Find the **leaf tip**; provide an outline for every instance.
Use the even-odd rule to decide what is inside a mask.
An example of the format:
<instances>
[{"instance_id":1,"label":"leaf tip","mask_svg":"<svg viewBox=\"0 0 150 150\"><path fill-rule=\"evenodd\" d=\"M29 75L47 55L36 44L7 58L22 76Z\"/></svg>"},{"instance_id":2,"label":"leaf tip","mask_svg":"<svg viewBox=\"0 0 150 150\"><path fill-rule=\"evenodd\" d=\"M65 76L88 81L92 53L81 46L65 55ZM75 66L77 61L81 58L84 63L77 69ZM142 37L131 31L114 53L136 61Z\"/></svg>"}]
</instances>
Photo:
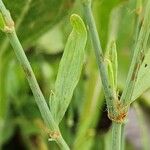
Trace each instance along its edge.
<instances>
[{"instance_id":1,"label":"leaf tip","mask_svg":"<svg viewBox=\"0 0 150 150\"><path fill-rule=\"evenodd\" d=\"M70 21L74 29L79 33L86 33L86 28L84 23L80 16L76 14L72 14L70 18Z\"/></svg>"}]
</instances>

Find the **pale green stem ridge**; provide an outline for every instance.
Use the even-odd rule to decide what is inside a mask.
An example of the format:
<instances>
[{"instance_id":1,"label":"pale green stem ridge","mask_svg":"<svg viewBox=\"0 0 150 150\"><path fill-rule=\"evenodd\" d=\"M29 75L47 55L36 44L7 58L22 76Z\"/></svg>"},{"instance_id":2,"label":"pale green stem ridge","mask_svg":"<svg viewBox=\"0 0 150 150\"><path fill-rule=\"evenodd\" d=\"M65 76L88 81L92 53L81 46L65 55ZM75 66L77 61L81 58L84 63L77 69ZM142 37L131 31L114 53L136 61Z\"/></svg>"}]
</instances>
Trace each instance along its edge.
<instances>
[{"instance_id":1,"label":"pale green stem ridge","mask_svg":"<svg viewBox=\"0 0 150 150\"><path fill-rule=\"evenodd\" d=\"M50 132L58 132L59 135L59 131L60 132L58 127L54 120L50 111L43 95L40 89L36 79L29 62L20 43L16 34L15 31L10 34L7 34L8 37L13 48L20 63L21 64L26 75L26 77L28 81L34 96L37 104L41 113L42 117L44 120L46 124L50 129ZM69 149L67 145L61 135L57 138L56 137L56 141L60 146L63 150Z\"/></svg>"},{"instance_id":2,"label":"pale green stem ridge","mask_svg":"<svg viewBox=\"0 0 150 150\"><path fill-rule=\"evenodd\" d=\"M15 32L10 33L12 34L7 34L7 35L14 50L18 59L21 64L23 68L27 78L30 86L34 95L35 99L37 103L43 118L44 118L44 119L46 123L51 129L55 129L55 124L53 118L52 120L52 116L49 110L48 106L45 101L44 97L40 89L35 77L28 60L27 59L23 49L19 41Z\"/></svg>"},{"instance_id":3,"label":"pale green stem ridge","mask_svg":"<svg viewBox=\"0 0 150 150\"><path fill-rule=\"evenodd\" d=\"M121 128L122 124L114 122L113 121L112 128L112 150L120 150L121 148Z\"/></svg>"},{"instance_id":4,"label":"pale green stem ridge","mask_svg":"<svg viewBox=\"0 0 150 150\"><path fill-rule=\"evenodd\" d=\"M114 116L118 115L119 112L116 112L116 103L115 105L116 100L113 94L112 87L110 87L110 83L109 83L107 71L105 61L104 63L104 58L103 54L99 37L96 27L94 19L92 12L91 5L91 1L87 0L83 1L84 10L87 22L88 28L89 26L89 30L91 37L92 41L95 52L96 57L99 68L100 73L101 77L102 84L104 89L104 93L106 98L106 101L108 109L109 114L113 115ZM112 150L120 150L121 146L121 127L122 123L117 123L114 119L113 123L112 132Z\"/></svg>"},{"instance_id":5,"label":"pale green stem ridge","mask_svg":"<svg viewBox=\"0 0 150 150\"><path fill-rule=\"evenodd\" d=\"M28 60L26 56L18 38L15 31L14 27L13 26L9 29L11 29L9 33L6 32L6 36L7 35L10 42L19 61L25 73L31 89L35 98L36 102L41 113L43 119L50 130L50 132L48 133L50 137L51 138L56 141L62 150L69 150L69 148L68 146L61 135L59 128L55 122L52 115L50 111L43 95L38 84L32 69ZM0 9L6 22L6 25L12 24L12 20L9 12L8 11L5 7L2 1L0 0Z\"/></svg>"},{"instance_id":6,"label":"pale green stem ridge","mask_svg":"<svg viewBox=\"0 0 150 150\"><path fill-rule=\"evenodd\" d=\"M125 123L123 123L121 127L121 150L125 150Z\"/></svg>"},{"instance_id":7,"label":"pale green stem ridge","mask_svg":"<svg viewBox=\"0 0 150 150\"><path fill-rule=\"evenodd\" d=\"M91 7L91 1L89 0L85 1L83 1L84 10L87 22L89 29L89 33L90 31L91 38L95 52L96 57L101 77L102 84L103 86L106 99L106 101L109 113L114 114L116 113L114 107L114 101L113 103L114 98L112 90L110 87L108 79L108 75L107 72L104 58L99 37L96 27L92 12Z\"/></svg>"}]
</instances>

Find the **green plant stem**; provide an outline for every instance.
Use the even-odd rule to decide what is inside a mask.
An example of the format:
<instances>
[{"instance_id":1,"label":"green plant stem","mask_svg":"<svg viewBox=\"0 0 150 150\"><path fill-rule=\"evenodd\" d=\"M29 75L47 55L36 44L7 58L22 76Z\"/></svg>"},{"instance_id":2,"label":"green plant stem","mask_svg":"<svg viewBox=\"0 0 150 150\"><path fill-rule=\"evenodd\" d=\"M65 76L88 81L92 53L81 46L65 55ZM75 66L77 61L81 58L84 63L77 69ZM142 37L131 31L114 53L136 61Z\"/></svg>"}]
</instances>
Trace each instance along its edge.
<instances>
[{"instance_id":1,"label":"green plant stem","mask_svg":"<svg viewBox=\"0 0 150 150\"><path fill-rule=\"evenodd\" d=\"M122 124L120 123L113 122L112 127L112 150L120 150L121 148L121 128Z\"/></svg>"},{"instance_id":2,"label":"green plant stem","mask_svg":"<svg viewBox=\"0 0 150 150\"><path fill-rule=\"evenodd\" d=\"M115 99L111 88L110 87L108 79L107 71L106 69L105 62L102 50L101 45L99 38L99 37L96 27L94 19L91 8L91 2L90 0L87 0L83 1L84 10L87 23L91 37L91 38L95 52L96 57L101 77L101 79L105 95L106 99L107 106L109 113L114 114L116 113L114 107L115 107L114 105L114 101Z\"/></svg>"},{"instance_id":3,"label":"green plant stem","mask_svg":"<svg viewBox=\"0 0 150 150\"><path fill-rule=\"evenodd\" d=\"M44 118L45 122L51 129L55 129L55 124L53 118L52 120L52 116L46 103L43 95L40 89L35 77L28 60L20 43L15 32L14 32L10 34L8 33L7 35L13 48L18 59L26 75L26 77L28 81L35 98L36 101L41 113L43 118Z\"/></svg>"},{"instance_id":4,"label":"green plant stem","mask_svg":"<svg viewBox=\"0 0 150 150\"><path fill-rule=\"evenodd\" d=\"M41 113L43 119L46 124L50 130L50 133L48 133L50 137L51 138L57 142L59 146L62 150L69 150L69 148L68 146L61 135L59 128L55 122L52 115L50 111L43 95L40 89L34 74L29 62L26 56L18 38L15 31L14 27L9 28L11 29L9 33L6 32L6 34L11 44L18 59L25 73L27 79L29 83L31 89L35 98L36 102ZM0 0L0 9L5 19L6 25L11 24L12 24L12 19L8 11L2 1Z\"/></svg>"},{"instance_id":5,"label":"green plant stem","mask_svg":"<svg viewBox=\"0 0 150 150\"><path fill-rule=\"evenodd\" d=\"M89 26L89 30L91 37L91 38L95 52L96 57L101 77L102 84L103 86L104 92L106 99L107 107L110 114L115 116L118 112L116 112L115 105L116 99L113 94L112 90L112 86L110 89L110 86L108 78L108 74L107 74L105 62L103 54L99 37L98 32L96 28L96 26L92 12L91 5L91 0L83 0L83 4L85 15L87 22L88 28ZM113 121L112 136L112 146L113 150L120 150L121 146L121 123L117 123Z\"/></svg>"},{"instance_id":6,"label":"green plant stem","mask_svg":"<svg viewBox=\"0 0 150 150\"><path fill-rule=\"evenodd\" d=\"M9 42L8 38L6 36L2 42L1 46L0 47L1 48L0 51L0 61L1 59L0 68L0 92L1 90L0 97L0 104L3 105L4 103L3 109L1 109L0 114L1 117L0 117L3 123L2 124L1 126L0 124L0 150L2 146L2 139L1 139L3 136L3 128L5 125L5 119L7 114L6 110L7 110L5 106L9 104L8 103L6 99L6 97L4 97L5 89L4 84L5 86L5 81L7 69L6 65L7 65L9 61L10 63L10 58L7 57L11 54L6 54L6 50L8 50ZM30 3L33 0L27 0L27 1L24 8L23 8L22 12L19 17L19 18L16 23L16 32L17 32L23 20L29 9Z\"/></svg>"},{"instance_id":7,"label":"green plant stem","mask_svg":"<svg viewBox=\"0 0 150 150\"><path fill-rule=\"evenodd\" d=\"M54 120L50 111L43 95L40 89L36 79L29 62L20 43L16 34L15 31L14 32L10 34L8 33L7 35L13 48L18 59L26 75L26 77L29 83L31 89L35 98L36 102L38 106L42 116L46 124L50 129L50 132L60 132L58 127ZM60 146L63 150L69 149L67 145L63 139L61 135L60 134L60 138L56 139L56 141Z\"/></svg>"},{"instance_id":8,"label":"green plant stem","mask_svg":"<svg viewBox=\"0 0 150 150\"><path fill-rule=\"evenodd\" d=\"M125 123L123 123L121 127L121 150L124 150L125 148Z\"/></svg>"}]
</instances>

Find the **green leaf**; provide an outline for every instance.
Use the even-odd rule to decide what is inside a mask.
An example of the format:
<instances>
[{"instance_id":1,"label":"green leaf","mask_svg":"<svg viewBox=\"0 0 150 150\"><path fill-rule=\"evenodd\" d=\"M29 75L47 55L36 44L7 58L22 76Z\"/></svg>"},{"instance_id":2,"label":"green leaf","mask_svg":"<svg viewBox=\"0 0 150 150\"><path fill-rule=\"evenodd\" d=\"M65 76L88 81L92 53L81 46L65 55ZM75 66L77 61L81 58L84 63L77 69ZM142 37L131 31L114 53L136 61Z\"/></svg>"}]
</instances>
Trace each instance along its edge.
<instances>
[{"instance_id":1,"label":"green leaf","mask_svg":"<svg viewBox=\"0 0 150 150\"><path fill-rule=\"evenodd\" d=\"M114 77L114 75L112 63L109 59L107 63L108 76L111 88L114 90L115 90Z\"/></svg>"},{"instance_id":2,"label":"green leaf","mask_svg":"<svg viewBox=\"0 0 150 150\"><path fill-rule=\"evenodd\" d=\"M112 41L110 49L110 55L109 53L110 57L110 58L112 65L112 67L114 75L114 85L116 89L117 87L117 81L118 67L118 60L117 56L116 43L113 41Z\"/></svg>"},{"instance_id":3,"label":"green leaf","mask_svg":"<svg viewBox=\"0 0 150 150\"><path fill-rule=\"evenodd\" d=\"M148 89L150 88L150 49L149 49L141 66L139 70L139 71L136 84L135 87L132 97L131 102L132 102L136 99L144 92Z\"/></svg>"},{"instance_id":4,"label":"green leaf","mask_svg":"<svg viewBox=\"0 0 150 150\"><path fill-rule=\"evenodd\" d=\"M50 100L50 109L57 123L60 123L64 115L71 100L73 93L74 90L79 80L83 64L84 58L84 51L86 43L87 38L87 34L85 26L82 20L78 15L74 14L71 17L71 23L73 27L73 29L68 39L59 67L57 78L55 83L55 87L54 91L51 95Z\"/></svg>"}]
</instances>

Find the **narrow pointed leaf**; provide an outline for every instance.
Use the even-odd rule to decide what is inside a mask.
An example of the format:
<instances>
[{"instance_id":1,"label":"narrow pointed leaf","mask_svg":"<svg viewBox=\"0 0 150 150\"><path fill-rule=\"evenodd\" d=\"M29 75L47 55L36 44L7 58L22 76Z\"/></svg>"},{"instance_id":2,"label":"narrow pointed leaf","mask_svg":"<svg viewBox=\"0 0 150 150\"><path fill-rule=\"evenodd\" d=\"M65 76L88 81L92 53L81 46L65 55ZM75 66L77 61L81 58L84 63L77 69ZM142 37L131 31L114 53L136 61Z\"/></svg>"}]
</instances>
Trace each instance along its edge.
<instances>
[{"instance_id":1,"label":"narrow pointed leaf","mask_svg":"<svg viewBox=\"0 0 150 150\"><path fill-rule=\"evenodd\" d=\"M136 99L145 91L150 88L150 49L149 49L141 66L138 74L137 80L134 91L132 97L131 102L132 100L132 102Z\"/></svg>"},{"instance_id":2,"label":"narrow pointed leaf","mask_svg":"<svg viewBox=\"0 0 150 150\"><path fill-rule=\"evenodd\" d=\"M83 64L84 56L84 51L86 43L87 35L86 29L84 24L82 20L79 16L74 14L74 15L71 16L71 23L73 27L73 29L68 39L59 67L57 78L55 84L55 88L50 97L50 108L56 122L59 123L62 119L72 98L73 92L79 80Z\"/></svg>"},{"instance_id":3,"label":"narrow pointed leaf","mask_svg":"<svg viewBox=\"0 0 150 150\"><path fill-rule=\"evenodd\" d=\"M114 75L114 84L116 88L117 86L117 81L118 67L118 63L117 56L116 43L114 42L112 42L111 47L110 56L112 64L113 71Z\"/></svg>"},{"instance_id":4,"label":"narrow pointed leaf","mask_svg":"<svg viewBox=\"0 0 150 150\"><path fill-rule=\"evenodd\" d=\"M108 74L110 83L113 90L115 92L117 88L117 79L118 69L118 65L117 54L116 45L114 41L113 40L108 48L107 52L106 53L106 57L108 58L107 63Z\"/></svg>"},{"instance_id":5,"label":"narrow pointed leaf","mask_svg":"<svg viewBox=\"0 0 150 150\"><path fill-rule=\"evenodd\" d=\"M112 62L108 60L107 68L108 72L108 76L111 88L112 88L114 92L115 89L114 78L114 74L113 69Z\"/></svg>"}]
</instances>

